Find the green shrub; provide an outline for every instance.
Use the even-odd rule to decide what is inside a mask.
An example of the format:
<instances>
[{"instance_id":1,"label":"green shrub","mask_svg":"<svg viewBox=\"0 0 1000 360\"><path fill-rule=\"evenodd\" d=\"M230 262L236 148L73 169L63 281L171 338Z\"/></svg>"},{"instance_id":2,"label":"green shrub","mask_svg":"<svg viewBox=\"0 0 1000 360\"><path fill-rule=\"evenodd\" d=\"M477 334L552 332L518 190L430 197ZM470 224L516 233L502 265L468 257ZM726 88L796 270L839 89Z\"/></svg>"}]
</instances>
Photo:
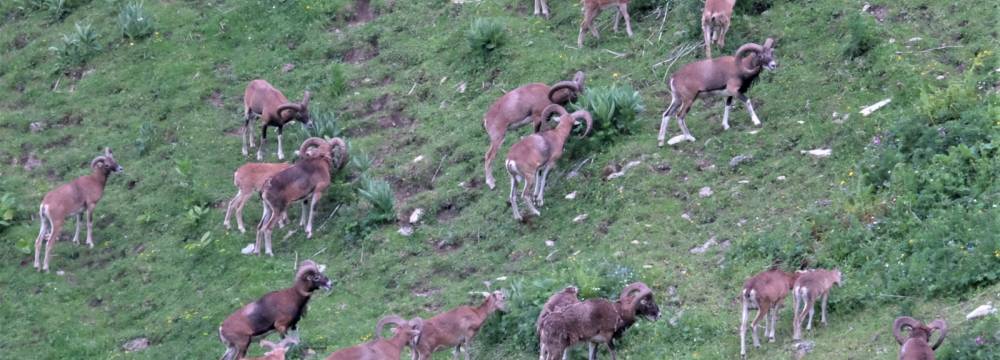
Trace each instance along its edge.
<instances>
[{"instance_id":1,"label":"green shrub","mask_svg":"<svg viewBox=\"0 0 1000 360\"><path fill-rule=\"evenodd\" d=\"M964 323L962 328L953 330L940 349L936 352L942 360L981 360L996 359L997 354L1000 354L1000 316L992 315L985 318L979 319L971 323Z\"/></svg>"},{"instance_id":2,"label":"green shrub","mask_svg":"<svg viewBox=\"0 0 1000 360\"><path fill-rule=\"evenodd\" d=\"M386 223L396 220L395 207L395 197L390 185L387 181L364 178L362 187L358 190L360 195L370 204L372 208L368 215L369 219L377 223Z\"/></svg>"},{"instance_id":3,"label":"green shrub","mask_svg":"<svg viewBox=\"0 0 1000 360\"><path fill-rule=\"evenodd\" d=\"M52 21L59 21L65 18L69 11L69 7L65 0L28 0L26 4L28 9L32 10L43 11L50 17Z\"/></svg>"},{"instance_id":4,"label":"green shrub","mask_svg":"<svg viewBox=\"0 0 1000 360\"><path fill-rule=\"evenodd\" d=\"M98 41L98 36L89 23L80 24L82 23L76 23L74 32L62 35L62 47L51 47L48 49L58 56L60 68L65 70L81 66L94 55L102 49Z\"/></svg>"},{"instance_id":5,"label":"green shrub","mask_svg":"<svg viewBox=\"0 0 1000 360\"><path fill-rule=\"evenodd\" d=\"M348 147L350 152L350 164L352 168L354 168L357 173L364 174L372 167L374 161L371 157L370 154L359 148L356 148L349 145Z\"/></svg>"},{"instance_id":6,"label":"green shrub","mask_svg":"<svg viewBox=\"0 0 1000 360\"><path fill-rule=\"evenodd\" d=\"M770 9L774 4L775 0L741 0L736 2L733 12L735 17L738 14L745 14L751 16L756 16Z\"/></svg>"},{"instance_id":7,"label":"green shrub","mask_svg":"<svg viewBox=\"0 0 1000 360\"><path fill-rule=\"evenodd\" d=\"M844 57L851 59L863 56L878 45L879 38L876 29L873 18L869 16L864 16L860 14L852 14L847 21L847 33L848 35L843 52Z\"/></svg>"},{"instance_id":8,"label":"green shrub","mask_svg":"<svg viewBox=\"0 0 1000 360\"><path fill-rule=\"evenodd\" d=\"M645 110L640 94L629 85L615 85L608 87L597 87L589 88L581 95L577 101L569 106L574 110L585 110L591 113L594 121L590 136L583 142L585 147L600 146L614 142L622 135L631 133L637 124L636 120L638 114ZM570 141L570 143L580 143L580 141Z\"/></svg>"},{"instance_id":9,"label":"green shrub","mask_svg":"<svg viewBox=\"0 0 1000 360\"><path fill-rule=\"evenodd\" d=\"M305 137L310 137L329 138L340 137L342 134L342 129L339 125L337 117L333 111L326 110L312 113L310 123L312 127L302 127Z\"/></svg>"},{"instance_id":10,"label":"green shrub","mask_svg":"<svg viewBox=\"0 0 1000 360\"><path fill-rule=\"evenodd\" d=\"M151 143L155 138L155 129L152 123L148 121L141 123L138 131L139 135L136 139L135 144L137 150L140 156L147 154L151 147Z\"/></svg>"},{"instance_id":11,"label":"green shrub","mask_svg":"<svg viewBox=\"0 0 1000 360\"><path fill-rule=\"evenodd\" d=\"M151 14L146 11L142 2L133 2L127 4L121 8L118 17L119 28L122 36L130 40L136 40L148 36L154 32L154 20Z\"/></svg>"},{"instance_id":12,"label":"green shrub","mask_svg":"<svg viewBox=\"0 0 1000 360\"><path fill-rule=\"evenodd\" d=\"M335 97L341 95L347 88L347 80L344 65L338 62L331 63L329 85L327 89L329 95Z\"/></svg>"},{"instance_id":13,"label":"green shrub","mask_svg":"<svg viewBox=\"0 0 1000 360\"><path fill-rule=\"evenodd\" d=\"M0 232L13 225L15 221L17 213L15 200L12 194L8 193L4 193L0 198Z\"/></svg>"},{"instance_id":14,"label":"green shrub","mask_svg":"<svg viewBox=\"0 0 1000 360\"><path fill-rule=\"evenodd\" d=\"M487 57L506 43L506 29L505 24L498 20L485 18L476 18L465 35L469 46L473 52L482 56Z\"/></svg>"}]
</instances>

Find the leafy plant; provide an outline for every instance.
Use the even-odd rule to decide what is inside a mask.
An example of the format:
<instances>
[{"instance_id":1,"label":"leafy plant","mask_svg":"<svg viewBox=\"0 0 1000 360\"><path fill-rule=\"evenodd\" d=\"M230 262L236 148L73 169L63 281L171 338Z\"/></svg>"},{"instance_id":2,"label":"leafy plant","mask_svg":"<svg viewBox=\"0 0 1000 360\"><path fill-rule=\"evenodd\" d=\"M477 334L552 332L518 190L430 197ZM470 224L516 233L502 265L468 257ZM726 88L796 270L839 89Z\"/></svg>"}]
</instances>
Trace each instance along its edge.
<instances>
[{"instance_id":1,"label":"leafy plant","mask_svg":"<svg viewBox=\"0 0 1000 360\"><path fill-rule=\"evenodd\" d=\"M304 135L307 137L331 138L341 136L343 131L341 127L339 126L336 114L332 111L320 111L311 115L310 127L302 127Z\"/></svg>"},{"instance_id":2,"label":"leafy plant","mask_svg":"<svg viewBox=\"0 0 1000 360\"><path fill-rule=\"evenodd\" d=\"M69 9L66 0L27 0L27 6L29 9L42 11L48 14L52 21L60 21L69 13Z\"/></svg>"},{"instance_id":3,"label":"leafy plant","mask_svg":"<svg viewBox=\"0 0 1000 360\"><path fill-rule=\"evenodd\" d=\"M132 1L121 8L118 17L119 28L122 36L130 40L136 40L148 36L154 32L155 26L153 16L146 11L142 2L138 2Z\"/></svg>"},{"instance_id":4,"label":"leafy plant","mask_svg":"<svg viewBox=\"0 0 1000 360\"><path fill-rule=\"evenodd\" d=\"M198 227L202 222L202 220L210 213L211 209L209 206L192 205L184 215L183 218L186 226L193 229Z\"/></svg>"},{"instance_id":5,"label":"leafy plant","mask_svg":"<svg viewBox=\"0 0 1000 360\"><path fill-rule=\"evenodd\" d=\"M0 198L0 231L2 231L6 228L14 224L16 215L16 203L12 194L8 193L4 193Z\"/></svg>"},{"instance_id":6,"label":"leafy plant","mask_svg":"<svg viewBox=\"0 0 1000 360\"><path fill-rule=\"evenodd\" d=\"M193 251L205 248L207 246L213 242L214 240L211 235L212 235L212 231L206 231L197 241L189 242L184 245L184 249L188 251Z\"/></svg>"},{"instance_id":7,"label":"leafy plant","mask_svg":"<svg viewBox=\"0 0 1000 360\"><path fill-rule=\"evenodd\" d=\"M327 89L330 96L340 96L347 88L347 78L345 72L345 68L343 64L338 62L334 62L330 64L329 81L329 85Z\"/></svg>"},{"instance_id":8,"label":"leafy plant","mask_svg":"<svg viewBox=\"0 0 1000 360\"><path fill-rule=\"evenodd\" d=\"M372 166L374 161L371 157L370 154L359 148L348 146L350 153L350 163L351 167L355 169L358 173L365 174Z\"/></svg>"},{"instance_id":9,"label":"leafy plant","mask_svg":"<svg viewBox=\"0 0 1000 360\"><path fill-rule=\"evenodd\" d=\"M878 36L871 17L863 16L859 14L853 14L847 21L847 39L843 54L846 58L851 59L863 56L878 45Z\"/></svg>"},{"instance_id":10,"label":"leafy plant","mask_svg":"<svg viewBox=\"0 0 1000 360\"><path fill-rule=\"evenodd\" d=\"M395 208L395 199L394 194L389 183L384 180L364 179L363 186L358 190L361 197L371 204L372 210L369 214L369 218L377 222L390 222L396 219Z\"/></svg>"},{"instance_id":11,"label":"leafy plant","mask_svg":"<svg viewBox=\"0 0 1000 360\"><path fill-rule=\"evenodd\" d=\"M151 143L155 137L155 129L152 123L147 120L140 125L139 130L139 135L135 141L135 145L138 151L140 156L145 155L151 147Z\"/></svg>"},{"instance_id":12,"label":"leafy plant","mask_svg":"<svg viewBox=\"0 0 1000 360\"><path fill-rule=\"evenodd\" d=\"M472 51L484 57L488 56L501 47L506 43L506 29L505 24L498 20L485 18L476 18L465 35L469 46Z\"/></svg>"},{"instance_id":13,"label":"leafy plant","mask_svg":"<svg viewBox=\"0 0 1000 360\"><path fill-rule=\"evenodd\" d=\"M62 35L62 47L51 47L48 49L58 56L60 67L65 70L71 68L78 67L82 65L101 49L98 39L98 35L92 28L91 24L87 23L80 24L82 23L75 23L75 29L72 33Z\"/></svg>"},{"instance_id":14,"label":"leafy plant","mask_svg":"<svg viewBox=\"0 0 1000 360\"><path fill-rule=\"evenodd\" d=\"M584 142L588 145L602 145L614 142L621 135L628 134L635 128L637 115L645 110L640 94L628 85L615 85L608 87L598 87L588 88L571 107L574 110L585 110L591 113L594 122L590 137ZM570 141L571 145L579 141Z\"/></svg>"},{"instance_id":15,"label":"leafy plant","mask_svg":"<svg viewBox=\"0 0 1000 360\"><path fill-rule=\"evenodd\" d=\"M946 340L942 348L935 352L944 360L980 360L995 359L1000 350L1000 316L992 315L985 318L974 320L973 324L963 324L962 330L955 331Z\"/></svg>"}]
</instances>

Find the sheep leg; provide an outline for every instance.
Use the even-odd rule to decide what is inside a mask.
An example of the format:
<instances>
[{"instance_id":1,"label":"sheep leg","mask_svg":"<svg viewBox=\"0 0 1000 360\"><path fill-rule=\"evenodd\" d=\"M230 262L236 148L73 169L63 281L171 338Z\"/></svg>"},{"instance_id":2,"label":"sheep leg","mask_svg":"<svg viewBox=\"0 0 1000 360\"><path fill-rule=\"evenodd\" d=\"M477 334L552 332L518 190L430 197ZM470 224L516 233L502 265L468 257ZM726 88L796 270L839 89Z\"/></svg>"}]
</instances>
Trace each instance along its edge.
<instances>
[{"instance_id":1,"label":"sheep leg","mask_svg":"<svg viewBox=\"0 0 1000 360\"><path fill-rule=\"evenodd\" d=\"M771 317L769 329L769 333L768 340L770 342L775 342L776 323L777 323L779 309L776 305L768 312Z\"/></svg>"},{"instance_id":2,"label":"sheep leg","mask_svg":"<svg viewBox=\"0 0 1000 360\"><path fill-rule=\"evenodd\" d=\"M620 13L624 18L626 25L626 29L627 33L630 38L634 36L630 23L630 17L628 13L627 6L627 2L621 2L618 6Z\"/></svg>"},{"instance_id":3,"label":"sheep leg","mask_svg":"<svg viewBox=\"0 0 1000 360\"><path fill-rule=\"evenodd\" d=\"M46 208L43 204L40 208L39 213L40 222L41 222L39 234L35 242L35 246L34 261L33 266L36 270L40 270L40 255L42 243L48 233L49 229L48 223L51 223L46 214Z\"/></svg>"},{"instance_id":4,"label":"sheep leg","mask_svg":"<svg viewBox=\"0 0 1000 360\"><path fill-rule=\"evenodd\" d=\"M531 213L537 216L541 215L535 206L532 197L528 195L527 189L530 187L535 188L537 179L541 169L537 169L533 172L524 173L525 181L524 187L522 191L521 195Z\"/></svg>"},{"instance_id":5,"label":"sheep leg","mask_svg":"<svg viewBox=\"0 0 1000 360\"><path fill-rule=\"evenodd\" d=\"M727 20L721 24L720 25L718 30L717 31L717 43L720 48L720 49L724 47L725 41L725 35L728 30L728 23L727 25L728 20Z\"/></svg>"},{"instance_id":6,"label":"sheep leg","mask_svg":"<svg viewBox=\"0 0 1000 360\"><path fill-rule=\"evenodd\" d=\"M307 239L310 239L312 236L313 222L314 212L315 206L318 201L320 196L320 192L314 192L309 207L309 217L307 221L306 228L305 230Z\"/></svg>"},{"instance_id":7,"label":"sheep leg","mask_svg":"<svg viewBox=\"0 0 1000 360\"><path fill-rule=\"evenodd\" d=\"M738 93L737 95L740 101L744 102L747 108L747 109L751 116L752 121L755 126L760 126L761 123L757 115L749 98L742 93Z\"/></svg>"},{"instance_id":8,"label":"sheep leg","mask_svg":"<svg viewBox=\"0 0 1000 360\"><path fill-rule=\"evenodd\" d=\"M823 297L821 307L821 324L825 327L827 324L826 315L827 311L827 307L828 293L823 295Z\"/></svg>"},{"instance_id":9,"label":"sheep leg","mask_svg":"<svg viewBox=\"0 0 1000 360\"><path fill-rule=\"evenodd\" d=\"M299 226L302 227L306 225L306 219L308 208L307 210L306 204L307 200L306 202L305 200L301 202L301 206L300 219Z\"/></svg>"},{"instance_id":10,"label":"sheep leg","mask_svg":"<svg viewBox=\"0 0 1000 360\"><path fill-rule=\"evenodd\" d=\"M671 95L671 102L667 109L664 112L661 118L661 124L658 136L658 146L662 147L664 144L666 133L667 128L669 123L670 117L677 109L678 103L678 99L676 91L674 87L674 80L672 77L670 81Z\"/></svg>"},{"instance_id":11,"label":"sheep leg","mask_svg":"<svg viewBox=\"0 0 1000 360\"><path fill-rule=\"evenodd\" d=\"M505 163L510 179L510 191L509 195L508 200L512 208L513 214L516 220L520 221L523 220L521 215L517 206L516 193L516 187L518 182L521 177L517 169L516 162L512 160L507 160L506 165Z\"/></svg>"},{"instance_id":12,"label":"sheep leg","mask_svg":"<svg viewBox=\"0 0 1000 360\"><path fill-rule=\"evenodd\" d=\"M79 236L81 224L81 213L77 213L76 216L74 237L73 238L73 243L79 245Z\"/></svg>"},{"instance_id":13,"label":"sheep leg","mask_svg":"<svg viewBox=\"0 0 1000 360\"><path fill-rule=\"evenodd\" d=\"M236 214L237 224L238 228L241 233L245 233L246 232L245 228L242 214L247 201L253 194L253 192L247 192L242 194L242 197L238 201L236 208Z\"/></svg>"},{"instance_id":14,"label":"sheep leg","mask_svg":"<svg viewBox=\"0 0 1000 360\"><path fill-rule=\"evenodd\" d=\"M802 317L800 311L800 304L804 312L804 302L800 294L800 288L794 288L792 293L793 299L793 340L801 340L801 325Z\"/></svg>"},{"instance_id":15,"label":"sheep leg","mask_svg":"<svg viewBox=\"0 0 1000 360\"><path fill-rule=\"evenodd\" d=\"M227 206L227 210L224 219L223 225L228 231L231 227L230 218L232 213L236 207L240 204L241 194L242 196L242 190L239 188L237 194L228 202Z\"/></svg>"},{"instance_id":16,"label":"sheep leg","mask_svg":"<svg viewBox=\"0 0 1000 360\"><path fill-rule=\"evenodd\" d=\"M52 219L49 214L48 218L51 223L51 229L49 233L46 245L45 252L45 256L43 261L42 270L48 273L49 267L49 263L51 256L51 252L60 235L61 227L65 219Z\"/></svg>"},{"instance_id":17,"label":"sheep leg","mask_svg":"<svg viewBox=\"0 0 1000 360\"><path fill-rule=\"evenodd\" d=\"M744 296L742 300L742 309L740 331L740 350L741 358L746 358L746 341L745 337L747 329L747 325L749 314L749 306L748 299Z\"/></svg>"},{"instance_id":18,"label":"sheep leg","mask_svg":"<svg viewBox=\"0 0 1000 360\"><path fill-rule=\"evenodd\" d=\"M278 125L277 130L277 134L278 146L277 155L279 160L283 160L284 158L282 139L283 133L283 127Z\"/></svg>"},{"instance_id":19,"label":"sheep leg","mask_svg":"<svg viewBox=\"0 0 1000 360\"><path fill-rule=\"evenodd\" d=\"M272 211L269 221L269 223L264 234L264 240L265 254L273 257L272 246L272 234L275 223L279 221L284 214L286 210L281 210L277 211ZM277 212L277 214L274 213Z\"/></svg>"},{"instance_id":20,"label":"sheep leg","mask_svg":"<svg viewBox=\"0 0 1000 360\"><path fill-rule=\"evenodd\" d=\"M503 144L506 128L502 129L495 129L492 131L488 131L490 136L490 146L485 155L485 161L484 165L485 179L487 185L491 190L495 188L495 180L492 173L492 163L498 151Z\"/></svg>"},{"instance_id":21,"label":"sheep leg","mask_svg":"<svg viewBox=\"0 0 1000 360\"><path fill-rule=\"evenodd\" d=\"M613 32L618 33L619 21L621 17L621 12L619 11L617 12L616 12L614 16L613 27Z\"/></svg>"},{"instance_id":22,"label":"sheep leg","mask_svg":"<svg viewBox=\"0 0 1000 360\"><path fill-rule=\"evenodd\" d=\"M463 346L462 347L465 356L465 360L471 360L471 356L469 352L469 350L471 347L471 338L466 338Z\"/></svg>"},{"instance_id":23,"label":"sheep leg","mask_svg":"<svg viewBox=\"0 0 1000 360\"><path fill-rule=\"evenodd\" d=\"M453 360L458 360L460 352L461 347L461 343L460 345L455 346L453 353Z\"/></svg>"},{"instance_id":24,"label":"sheep leg","mask_svg":"<svg viewBox=\"0 0 1000 360\"><path fill-rule=\"evenodd\" d=\"M550 18L550 12L546 0L539 0L541 4L541 6L542 12L545 18L548 19Z\"/></svg>"},{"instance_id":25,"label":"sheep leg","mask_svg":"<svg viewBox=\"0 0 1000 360\"><path fill-rule=\"evenodd\" d=\"M94 242L92 236L92 231L93 221L92 217L94 209L96 204L92 205L88 205L86 209L86 226L87 238L86 242L89 248L94 248Z\"/></svg>"},{"instance_id":26,"label":"sheep leg","mask_svg":"<svg viewBox=\"0 0 1000 360\"><path fill-rule=\"evenodd\" d=\"M617 356L615 348L613 342L613 338L606 343L607 346L610 354L611 360L617 360Z\"/></svg>"},{"instance_id":27,"label":"sheep leg","mask_svg":"<svg viewBox=\"0 0 1000 360\"><path fill-rule=\"evenodd\" d=\"M271 210L268 203L265 198L262 202L263 208L262 218L259 223L257 228L257 232L256 236L254 249L253 253L259 256L261 245L262 245L263 235L267 230L267 226L269 225L271 216Z\"/></svg>"},{"instance_id":28,"label":"sheep leg","mask_svg":"<svg viewBox=\"0 0 1000 360\"><path fill-rule=\"evenodd\" d=\"M585 7L582 21L578 37L578 47L581 48L583 47L583 43L585 31L589 28L596 37L598 37L596 30L592 28L592 23L596 14L593 12L597 12L589 9Z\"/></svg>"},{"instance_id":29,"label":"sheep leg","mask_svg":"<svg viewBox=\"0 0 1000 360\"><path fill-rule=\"evenodd\" d=\"M553 166L549 165L546 165L543 171L539 183L541 184L536 188L538 188L537 192L537 196L538 206L543 206L544 202L544 192L548 175Z\"/></svg>"},{"instance_id":30,"label":"sheep leg","mask_svg":"<svg viewBox=\"0 0 1000 360\"><path fill-rule=\"evenodd\" d=\"M813 321L814 311L814 307L815 303L814 299L809 299L808 301L807 299L808 313L808 321L806 325L806 330L811 331L811 325Z\"/></svg>"},{"instance_id":31,"label":"sheep leg","mask_svg":"<svg viewBox=\"0 0 1000 360\"><path fill-rule=\"evenodd\" d=\"M702 22L702 26L704 41L705 45L706 59L711 59L711 27L708 22L704 18Z\"/></svg>"},{"instance_id":32,"label":"sheep leg","mask_svg":"<svg viewBox=\"0 0 1000 360\"><path fill-rule=\"evenodd\" d=\"M596 356L597 348L593 342L588 342L588 360L595 360Z\"/></svg>"},{"instance_id":33,"label":"sheep leg","mask_svg":"<svg viewBox=\"0 0 1000 360\"><path fill-rule=\"evenodd\" d=\"M754 319L751 323L750 328L754 347L759 349L760 345L757 329L758 324L761 319L766 315L766 311L764 306L758 306L758 310L756 315Z\"/></svg>"},{"instance_id":34,"label":"sheep leg","mask_svg":"<svg viewBox=\"0 0 1000 360\"><path fill-rule=\"evenodd\" d=\"M267 129L267 125L263 125L261 129L261 137L259 146L257 149L256 159L259 161L263 159L263 152L265 147L266 141Z\"/></svg>"},{"instance_id":35,"label":"sheep leg","mask_svg":"<svg viewBox=\"0 0 1000 360\"><path fill-rule=\"evenodd\" d=\"M732 96L726 97L724 112L722 125L724 130L728 130L730 128L729 121L729 117L733 99Z\"/></svg>"},{"instance_id":36,"label":"sheep leg","mask_svg":"<svg viewBox=\"0 0 1000 360\"><path fill-rule=\"evenodd\" d=\"M244 104L244 121L242 126L240 130L241 139L242 143L242 155L247 156L248 154L247 139L249 132L250 112L250 108Z\"/></svg>"}]
</instances>

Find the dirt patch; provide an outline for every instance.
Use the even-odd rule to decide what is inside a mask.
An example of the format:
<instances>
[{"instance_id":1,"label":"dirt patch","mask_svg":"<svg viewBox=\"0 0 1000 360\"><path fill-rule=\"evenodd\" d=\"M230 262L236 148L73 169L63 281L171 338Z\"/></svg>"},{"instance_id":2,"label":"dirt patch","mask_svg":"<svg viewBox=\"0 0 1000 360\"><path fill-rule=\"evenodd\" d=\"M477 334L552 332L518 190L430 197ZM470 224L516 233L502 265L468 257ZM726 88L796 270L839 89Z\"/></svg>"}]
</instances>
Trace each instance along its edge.
<instances>
[{"instance_id":1,"label":"dirt patch","mask_svg":"<svg viewBox=\"0 0 1000 360\"><path fill-rule=\"evenodd\" d=\"M461 240L453 239L446 239L437 241L433 244L435 249L438 254L444 254L452 252L461 248L462 244Z\"/></svg>"},{"instance_id":2,"label":"dirt patch","mask_svg":"<svg viewBox=\"0 0 1000 360\"><path fill-rule=\"evenodd\" d=\"M342 56L342 60L347 63L358 64L365 62L372 59L377 56L379 52L377 48L371 48L363 46L364 47L359 47L350 49Z\"/></svg>"},{"instance_id":3,"label":"dirt patch","mask_svg":"<svg viewBox=\"0 0 1000 360\"><path fill-rule=\"evenodd\" d=\"M865 11L875 17L878 22L882 22L886 19L888 15L888 11L887 7L880 5L874 5L866 7Z\"/></svg>"},{"instance_id":4,"label":"dirt patch","mask_svg":"<svg viewBox=\"0 0 1000 360\"><path fill-rule=\"evenodd\" d=\"M137 183L137 180L136 180L132 179L134 180L129 180L126 185L128 191L134 189Z\"/></svg>"},{"instance_id":5,"label":"dirt patch","mask_svg":"<svg viewBox=\"0 0 1000 360\"><path fill-rule=\"evenodd\" d=\"M439 208L436 214L436 218L439 223L447 223L457 217L461 212L461 208L450 202L446 202Z\"/></svg>"},{"instance_id":6,"label":"dirt patch","mask_svg":"<svg viewBox=\"0 0 1000 360\"><path fill-rule=\"evenodd\" d=\"M69 135L66 135L54 141L48 143L43 147L50 149L57 148L55 149L64 148L72 142L73 137Z\"/></svg>"},{"instance_id":7,"label":"dirt patch","mask_svg":"<svg viewBox=\"0 0 1000 360\"><path fill-rule=\"evenodd\" d=\"M243 127L240 126L222 131L225 136L237 137L241 137L242 135L242 128Z\"/></svg>"},{"instance_id":8,"label":"dirt patch","mask_svg":"<svg viewBox=\"0 0 1000 360\"><path fill-rule=\"evenodd\" d=\"M56 123L62 127L71 126L75 126L81 124L83 120L83 118L81 115L69 113L65 113Z\"/></svg>"},{"instance_id":9,"label":"dirt patch","mask_svg":"<svg viewBox=\"0 0 1000 360\"><path fill-rule=\"evenodd\" d=\"M389 116L385 117L381 117L378 121L378 125L382 128L392 128L403 127L408 126L414 122L414 119L406 116L400 111L393 111Z\"/></svg>"},{"instance_id":10,"label":"dirt patch","mask_svg":"<svg viewBox=\"0 0 1000 360\"><path fill-rule=\"evenodd\" d=\"M411 295L418 297L429 297L434 296L442 292L441 288L432 287L428 288L428 287L421 286L411 291Z\"/></svg>"},{"instance_id":11,"label":"dirt patch","mask_svg":"<svg viewBox=\"0 0 1000 360\"><path fill-rule=\"evenodd\" d=\"M217 89L214 89L207 99L208 103L212 106L218 109L222 109L224 106L223 95L221 91Z\"/></svg>"},{"instance_id":12,"label":"dirt patch","mask_svg":"<svg viewBox=\"0 0 1000 360\"><path fill-rule=\"evenodd\" d=\"M371 102L368 107L370 112L377 112L382 110L386 108L388 104L392 101L392 97L388 94L384 94Z\"/></svg>"},{"instance_id":13,"label":"dirt patch","mask_svg":"<svg viewBox=\"0 0 1000 360\"><path fill-rule=\"evenodd\" d=\"M29 42L29 40L27 34L21 33L16 36L12 42L12 46L15 50L19 50L25 47Z\"/></svg>"},{"instance_id":14,"label":"dirt patch","mask_svg":"<svg viewBox=\"0 0 1000 360\"><path fill-rule=\"evenodd\" d=\"M43 164L42 160L38 158L34 151L31 151L26 154L22 155L19 161L15 158L15 162L13 165L23 164L23 169L28 172L31 172L37 168L41 167Z\"/></svg>"},{"instance_id":15,"label":"dirt patch","mask_svg":"<svg viewBox=\"0 0 1000 360\"><path fill-rule=\"evenodd\" d=\"M371 7L370 0L355 0L353 7L353 14L349 15L348 22L350 26L358 26L374 20L376 15Z\"/></svg>"},{"instance_id":16,"label":"dirt patch","mask_svg":"<svg viewBox=\"0 0 1000 360\"><path fill-rule=\"evenodd\" d=\"M426 184L426 182L419 179L413 178L404 179L396 176L390 176L386 178L390 183L395 194L396 202L401 204L411 197L421 192L431 190L431 187Z\"/></svg>"}]
</instances>

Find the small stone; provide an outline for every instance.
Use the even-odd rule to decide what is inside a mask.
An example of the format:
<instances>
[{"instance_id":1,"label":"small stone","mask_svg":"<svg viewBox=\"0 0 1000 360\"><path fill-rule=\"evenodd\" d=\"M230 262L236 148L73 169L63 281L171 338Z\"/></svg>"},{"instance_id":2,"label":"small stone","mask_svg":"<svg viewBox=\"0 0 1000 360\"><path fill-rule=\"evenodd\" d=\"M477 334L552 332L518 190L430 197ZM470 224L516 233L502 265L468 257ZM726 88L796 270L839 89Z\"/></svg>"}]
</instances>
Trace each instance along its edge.
<instances>
[{"instance_id":1,"label":"small stone","mask_svg":"<svg viewBox=\"0 0 1000 360\"><path fill-rule=\"evenodd\" d=\"M133 339L127 342L123 345L123 349L127 352L135 352L144 350L150 346L150 339L143 337Z\"/></svg>"},{"instance_id":2,"label":"small stone","mask_svg":"<svg viewBox=\"0 0 1000 360\"><path fill-rule=\"evenodd\" d=\"M34 170L42 165L42 161L37 157L34 151L33 151L28 154L28 156L23 166L24 170L29 172Z\"/></svg>"},{"instance_id":3,"label":"small stone","mask_svg":"<svg viewBox=\"0 0 1000 360\"><path fill-rule=\"evenodd\" d=\"M410 236L414 233L414 229L412 226L408 225L403 225L398 231L399 234L405 237L409 237Z\"/></svg>"},{"instance_id":4,"label":"small stone","mask_svg":"<svg viewBox=\"0 0 1000 360\"><path fill-rule=\"evenodd\" d=\"M782 175L780 176L778 176L777 179L779 181L784 181L788 178L786 176Z\"/></svg>"},{"instance_id":5,"label":"small stone","mask_svg":"<svg viewBox=\"0 0 1000 360\"><path fill-rule=\"evenodd\" d=\"M45 129L44 128L44 123L40 122L33 122L29 124L29 129L31 133L36 133L40 132Z\"/></svg>"},{"instance_id":6,"label":"small stone","mask_svg":"<svg viewBox=\"0 0 1000 360\"><path fill-rule=\"evenodd\" d=\"M555 246L555 242L551 240L547 240L544 242L547 247L553 247Z\"/></svg>"},{"instance_id":7,"label":"small stone","mask_svg":"<svg viewBox=\"0 0 1000 360\"><path fill-rule=\"evenodd\" d=\"M709 187L705 186L707 187L702 187L699 191L699 196L704 198L713 195L713 190Z\"/></svg>"},{"instance_id":8,"label":"small stone","mask_svg":"<svg viewBox=\"0 0 1000 360\"><path fill-rule=\"evenodd\" d=\"M735 168L742 164L750 161L753 160L753 156L749 155L737 155L730 160L729 165L731 168Z\"/></svg>"},{"instance_id":9,"label":"small stone","mask_svg":"<svg viewBox=\"0 0 1000 360\"><path fill-rule=\"evenodd\" d=\"M411 214L409 218L409 223L411 224L415 224L419 222L424 212L425 211L421 208L416 208Z\"/></svg>"},{"instance_id":10,"label":"small stone","mask_svg":"<svg viewBox=\"0 0 1000 360\"><path fill-rule=\"evenodd\" d=\"M578 192L574 191L565 196L565 199L570 200L572 200L576 198L577 193Z\"/></svg>"},{"instance_id":11,"label":"small stone","mask_svg":"<svg viewBox=\"0 0 1000 360\"><path fill-rule=\"evenodd\" d=\"M692 221L691 216L687 213L683 213L681 216L681 218L688 221Z\"/></svg>"},{"instance_id":12,"label":"small stone","mask_svg":"<svg viewBox=\"0 0 1000 360\"><path fill-rule=\"evenodd\" d=\"M282 66L282 72L285 73L291 72L291 71L295 69L295 65L291 63L287 63Z\"/></svg>"},{"instance_id":13,"label":"small stone","mask_svg":"<svg viewBox=\"0 0 1000 360\"><path fill-rule=\"evenodd\" d=\"M741 184L748 184L751 182L748 180L739 180L738 183Z\"/></svg>"},{"instance_id":14,"label":"small stone","mask_svg":"<svg viewBox=\"0 0 1000 360\"><path fill-rule=\"evenodd\" d=\"M824 149L820 148L822 149L805 150L801 150L802 155L803 154L807 154L814 157L819 158L824 158L829 157L832 153L832 149Z\"/></svg>"},{"instance_id":15,"label":"small stone","mask_svg":"<svg viewBox=\"0 0 1000 360\"><path fill-rule=\"evenodd\" d=\"M689 253L696 254L704 254L711 247L718 244L718 243L715 237L713 236L707 241L702 245L691 249Z\"/></svg>"},{"instance_id":16,"label":"small stone","mask_svg":"<svg viewBox=\"0 0 1000 360\"><path fill-rule=\"evenodd\" d=\"M921 37L914 37L907 40L907 43L912 43L917 42L923 40Z\"/></svg>"},{"instance_id":17,"label":"small stone","mask_svg":"<svg viewBox=\"0 0 1000 360\"><path fill-rule=\"evenodd\" d=\"M828 199L820 199L815 202L816 205L820 207L826 207L832 204L832 200Z\"/></svg>"},{"instance_id":18,"label":"small stone","mask_svg":"<svg viewBox=\"0 0 1000 360\"><path fill-rule=\"evenodd\" d=\"M467 87L467 83L466 82L462 82L456 88L458 93L463 93L465 92Z\"/></svg>"},{"instance_id":19,"label":"small stone","mask_svg":"<svg viewBox=\"0 0 1000 360\"><path fill-rule=\"evenodd\" d=\"M253 253L255 246L255 244L254 243L250 243L242 249L241 250L241 254L247 255Z\"/></svg>"},{"instance_id":20,"label":"small stone","mask_svg":"<svg viewBox=\"0 0 1000 360\"><path fill-rule=\"evenodd\" d=\"M64 276L65 274L65 272L63 270L59 270L55 273L59 276Z\"/></svg>"},{"instance_id":21,"label":"small stone","mask_svg":"<svg viewBox=\"0 0 1000 360\"><path fill-rule=\"evenodd\" d=\"M588 218L588 214L581 214L577 216L571 221L574 223L579 223L587 219Z\"/></svg>"},{"instance_id":22,"label":"small stone","mask_svg":"<svg viewBox=\"0 0 1000 360\"><path fill-rule=\"evenodd\" d=\"M417 163L425 159L423 155L419 155L413 159L412 162L413 163Z\"/></svg>"},{"instance_id":23,"label":"small stone","mask_svg":"<svg viewBox=\"0 0 1000 360\"><path fill-rule=\"evenodd\" d=\"M944 75L940 75L935 78L938 80L944 80L946 77Z\"/></svg>"},{"instance_id":24,"label":"small stone","mask_svg":"<svg viewBox=\"0 0 1000 360\"><path fill-rule=\"evenodd\" d=\"M970 313L966 315L966 319L970 320L973 319L986 316L997 312L997 309L992 306L991 303L987 303L978 307Z\"/></svg>"}]
</instances>

